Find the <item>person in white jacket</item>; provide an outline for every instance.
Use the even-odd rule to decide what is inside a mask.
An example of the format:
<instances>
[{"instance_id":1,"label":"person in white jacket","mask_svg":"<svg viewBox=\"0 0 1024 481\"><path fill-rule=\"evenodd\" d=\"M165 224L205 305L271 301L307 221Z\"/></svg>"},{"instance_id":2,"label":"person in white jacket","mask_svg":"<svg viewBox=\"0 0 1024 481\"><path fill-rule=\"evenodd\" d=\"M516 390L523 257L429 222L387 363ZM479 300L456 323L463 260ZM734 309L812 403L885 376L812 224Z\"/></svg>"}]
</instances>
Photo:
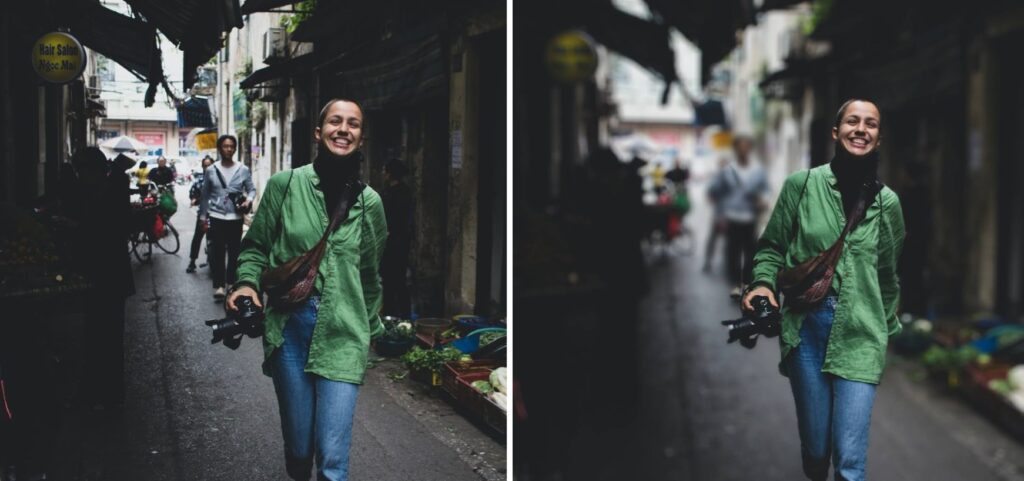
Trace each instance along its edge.
<instances>
[{"instance_id":1,"label":"person in white jacket","mask_svg":"<svg viewBox=\"0 0 1024 481\"><path fill-rule=\"evenodd\" d=\"M730 295L738 298L751 278L751 270L757 239L756 226L760 213L767 207L767 197L770 191L765 169L750 157L753 145L752 139L746 136L738 135L733 140L734 159L717 173L708 191L716 202L725 225L727 266L730 281L734 286Z\"/></svg>"},{"instance_id":2,"label":"person in white jacket","mask_svg":"<svg viewBox=\"0 0 1024 481\"><path fill-rule=\"evenodd\" d=\"M200 203L199 220L207 228L211 245L210 264L215 299L222 299L225 294L225 284L232 285L236 280L236 266L240 248L244 215L250 209L256 194L249 168L241 163L232 160L237 148L237 139L231 135L223 135L216 141L220 160L205 170Z\"/></svg>"}]
</instances>

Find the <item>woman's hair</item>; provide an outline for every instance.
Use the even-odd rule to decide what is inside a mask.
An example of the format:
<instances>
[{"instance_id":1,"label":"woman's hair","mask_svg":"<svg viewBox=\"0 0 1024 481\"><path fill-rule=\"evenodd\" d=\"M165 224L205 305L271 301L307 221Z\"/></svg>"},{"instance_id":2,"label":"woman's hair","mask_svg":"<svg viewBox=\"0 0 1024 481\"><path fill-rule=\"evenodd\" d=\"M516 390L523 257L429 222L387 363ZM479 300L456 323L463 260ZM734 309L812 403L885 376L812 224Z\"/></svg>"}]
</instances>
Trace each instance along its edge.
<instances>
[{"instance_id":1,"label":"woman's hair","mask_svg":"<svg viewBox=\"0 0 1024 481\"><path fill-rule=\"evenodd\" d=\"M232 140L237 150L238 142L235 136L228 134L224 134L226 135L221 135L218 139L216 144L218 152L219 153L222 146L223 142L229 139Z\"/></svg>"},{"instance_id":2,"label":"woman's hair","mask_svg":"<svg viewBox=\"0 0 1024 481\"><path fill-rule=\"evenodd\" d=\"M357 101L348 98L340 97L336 97L338 98L333 98L326 103L320 112L317 126L322 127L329 109L334 103L341 101L352 103L356 105L359 109L362 114L366 115L362 107ZM363 122L365 125L365 118Z\"/></svg>"},{"instance_id":3,"label":"woman's hair","mask_svg":"<svg viewBox=\"0 0 1024 481\"><path fill-rule=\"evenodd\" d=\"M147 166L147 162L145 161L141 161L139 164L139 168L146 168Z\"/></svg>"},{"instance_id":4,"label":"woman's hair","mask_svg":"<svg viewBox=\"0 0 1024 481\"><path fill-rule=\"evenodd\" d=\"M836 114L835 122L834 127L838 128L841 123L846 110L852 102L867 102L875 105L878 109L878 105L873 100L861 98L851 98L844 102L839 108ZM880 114L880 108L879 111Z\"/></svg>"}]
</instances>

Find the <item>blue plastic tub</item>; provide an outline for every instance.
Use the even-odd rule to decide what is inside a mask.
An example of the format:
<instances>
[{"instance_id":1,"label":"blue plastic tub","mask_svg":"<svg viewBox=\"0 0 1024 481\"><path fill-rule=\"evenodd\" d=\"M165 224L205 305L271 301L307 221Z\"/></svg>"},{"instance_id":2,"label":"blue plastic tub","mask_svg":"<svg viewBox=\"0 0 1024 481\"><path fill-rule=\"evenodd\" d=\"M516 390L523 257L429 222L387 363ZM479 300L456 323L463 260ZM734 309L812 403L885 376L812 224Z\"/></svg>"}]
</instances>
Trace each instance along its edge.
<instances>
[{"instance_id":1,"label":"blue plastic tub","mask_svg":"<svg viewBox=\"0 0 1024 481\"><path fill-rule=\"evenodd\" d=\"M507 334L506 329L502 328L490 327L488 328L478 329L470 333L464 337L451 342L449 346L454 347L466 354L471 354L477 351L480 347L480 335L489 332L502 332Z\"/></svg>"}]
</instances>

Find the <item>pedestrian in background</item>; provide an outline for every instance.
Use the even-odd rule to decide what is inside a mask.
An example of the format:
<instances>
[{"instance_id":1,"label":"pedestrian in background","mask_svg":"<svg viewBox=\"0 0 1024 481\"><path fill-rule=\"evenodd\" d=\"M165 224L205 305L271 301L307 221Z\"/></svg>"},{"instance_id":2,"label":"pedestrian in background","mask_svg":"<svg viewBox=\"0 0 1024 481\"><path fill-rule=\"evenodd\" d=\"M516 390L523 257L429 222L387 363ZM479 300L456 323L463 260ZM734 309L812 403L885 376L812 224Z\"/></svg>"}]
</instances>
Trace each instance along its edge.
<instances>
[{"instance_id":1,"label":"pedestrian in background","mask_svg":"<svg viewBox=\"0 0 1024 481\"><path fill-rule=\"evenodd\" d=\"M193 274L196 270L196 262L203 239L206 234L205 226L201 218L197 216L196 224L191 244L190 255L190 261L185 272ZM190 202L191 206L195 206L199 205L202 195L202 188L204 176L204 172L214 163L212 157L206 156L201 160L202 172L197 174L189 191Z\"/></svg>"},{"instance_id":2,"label":"pedestrian in background","mask_svg":"<svg viewBox=\"0 0 1024 481\"><path fill-rule=\"evenodd\" d=\"M789 378L796 406L804 473L809 480L826 480L831 459L837 480L856 481L865 479L870 420L876 389L884 369L888 337L899 333L902 327L896 316L900 293L897 266L904 240L904 221L898 195L877 181L880 112L873 102L853 99L840 106L832 133L836 153L830 163L787 177L755 257L753 288L744 297L743 308L752 311L751 300L756 296L766 296L772 305L779 307L774 294L780 287L780 268L790 273L804 271L795 267L838 244L841 250L827 294L817 303L806 307L792 302L788 294L782 312L780 371ZM828 278L811 273L797 285ZM845 239L840 234L850 218L853 226Z\"/></svg>"},{"instance_id":3,"label":"pedestrian in background","mask_svg":"<svg viewBox=\"0 0 1024 481\"><path fill-rule=\"evenodd\" d=\"M725 223L726 249L726 261L729 279L733 286L731 296L738 298L751 278L751 269L757 238L756 227L759 216L767 204L766 198L769 192L767 174L763 167L751 158L753 143L750 137L739 135L733 139L733 148L734 158L716 174L709 188L712 197L720 200L721 215Z\"/></svg>"},{"instance_id":4,"label":"pedestrian in background","mask_svg":"<svg viewBox=\"0 0 1024 481\"><path fill-rule=\"evenodd\" d=\"M383 170L385 186L381 194L387 221L388 235L381 267L381 275L383 283L383 314L405 318L409 316L410 306L410 298L407 274L411 244L413 207L412 192L410 188L404 181L407 169L400 159L390 159L385 165Z\"/></svg>"},{"instance_id":5,"label":"pedestrian in background","mask_svg":"<svg viewBox=\"0 0 1024 481\"><path fill-rule=\"evenodd\" d=\"M110 173L105 155L97 147L87 147L76 152L72 159L77 178L74 196L76 201L68 207L68 214L80 223L79 233L75 240L75 259L81 271L95 288L87 297L85 308L86 328L84 397L96 409L121 409L124 403L124 354L125 298L134 294L135 290L126 237L131 215L128 186L123 171Z\"/></svg>"},{"instance_id":6,"label":"pedestrian in background","mask_svg":"<svg viewBox=\"0 0 1024 481\"><path fill-rule=\"evenodd\" d=\"M174 181L175 174L172 168L167 166L167 159L161 155L158 159L158 166L150 171L148 175L148 179L158 186L170 185Z\"/></svg>"},{"instance_id":7,"label":"pedestrian in background","mask_svg":"<svg viewBox=\"0 0 1024 481\"><path fill-rule=\"evenodd\" d=\"M237 145L237 139L231 135L222 135L217 142L217 149L221 159L205 170L200 202L199 220L208 231L211 247L210 260L214 299L222 299L225 295L225 285L232 285L236 280L236 264L240 250L243 222L243 214L251 205L252 200L256 194L249 167L233 160Z\"/></svg>"},{"instance_id":8,"label":"pedestrian in background","mask_svg":"<svg viewBox=\"0 0 1024 481\"><path fill-rule=\"evenodd\" d=\"M287 472L293 480L309 480L315 454L318 480L343 481L347 479L353 419L359 386L364 380L370 340L384 332L379 313L382 302L380 264L388 233L381 197L368 185L360 191L339 228L328 235L329 246L321 262L313 293L301 306L288 308L271 303L266 310L264 342L265 353L264 372L272 377L280 409ZM320 240L329 224L327 219L342 214L340 199L358 185L364 124L363 110L354 100L332 99L323 108L313 135L319 146L314 163L273 175L269 180L260 207L245 238L239 262L238 279L226 303L228 310L236 310L236 299L245 295L260 303L261 274L305 253Z\"/></svg>"},{"instance_id":9,"label":"pedestrian in background","mask_svg":"<svg viewBox=\"0 0 1024 481\"><path fill-rule=\"evenodd\" d=\"M132 173L136 178L136 185L139 192L145 194L148 190L150 169L146 161L140 161L137 167Z\"/></svg>"},{"instance_id":10,"label":"pedestrian in background","mask_svg":"<svg viewBox=\"0 0 1024 481\"><path fill-rule=\"evenodd\" d=\"M711 223L708 237L705 249L705 259L702 271L708 274L711 270L719 239L725 235L727 224L722 214L722 210L721 206L722 200L721 192L712 190L711 187L715 187L715 183L711 182L707 191L707 197L710 202L712 208ZM718 168L711 178L716 179L728 164L728 159L722 157L718 162Z\"/></svg>"}]
</instances>

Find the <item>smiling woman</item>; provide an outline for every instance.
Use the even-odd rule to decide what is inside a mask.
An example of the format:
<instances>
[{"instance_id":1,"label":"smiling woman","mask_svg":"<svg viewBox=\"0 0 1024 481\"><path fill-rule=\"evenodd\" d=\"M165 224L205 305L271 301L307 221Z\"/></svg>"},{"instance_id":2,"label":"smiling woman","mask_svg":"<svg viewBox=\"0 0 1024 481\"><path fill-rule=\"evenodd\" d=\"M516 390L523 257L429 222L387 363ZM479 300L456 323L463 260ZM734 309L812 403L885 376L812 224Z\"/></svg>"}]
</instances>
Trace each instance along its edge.
<instances>
[{"instance_id":1,"label":"smiling woman","mask_svg":"<svg viewBox=\"0 0 1024 481\"><path fill-rule=\"evenodd\" d=\"M278 296L271 295L265 318L264 350L264 372L272 377L280 407L287 473L293 479L309 479L315 454L317 479L336 481L347 479L349 451L356 398L365 373L370 340L385 332L379 314L382 302L381 280L378 272L388 232L381 199L377 192L359 182L364 111L356 101L334 98L323 107L314 135L319 147L313 164L275 174L266 185L264 196L243 243L238 268L238 280L226 302L229 310L236 310L236 301L247 296L259 305L261 288L272 292L268 285L276 277L262 274L284 270L292 263L287 261L317 250L315 246L322 246L319 261L310 261L313 283L303 300L285 306Z\"/></svg>"},{"instance_id":2,"label":"smiling woman","mask_svg":"<svg viewBox=\"0 0 1024 481\"><path fill-rule=\"evenodd\" d=\"M836 125L833 129L833 140L839 140L847 151L855 155L865 155L872 151L879 145L880 139L879 135L880 115L877 107L870 101L852 99L845 102L837 112Z\"/></svg>"},{"instance_id":3,"label":"smiling woman","mask_svg":"<svg viewBox=\"0 0 1024 481\"><path fill-rule=\"evenodd\" d=\"M764 295L778 308L775 292L785 280L787 297L783 308L780 371L789 378L796 405L804 472L809 480L826 479L832 456L836 479L864 480L869 426L876 387L882 375L888 338L902 329L895 315L899 300L899 284L896 268L904 240L904 224L898 195L877 180L880 111L872 101L852 98L839 108L831 135L836 147L831 163L791 175L785 182L754 259L752 287L744 297L743 309L752 310L751 299ZM806 295L805 285L829 288L825 295ZM806 269L823 257L831 260L815 264L824 268ZM838 249L839 256L824 256Z\"/></svg>"}]
</instances>

